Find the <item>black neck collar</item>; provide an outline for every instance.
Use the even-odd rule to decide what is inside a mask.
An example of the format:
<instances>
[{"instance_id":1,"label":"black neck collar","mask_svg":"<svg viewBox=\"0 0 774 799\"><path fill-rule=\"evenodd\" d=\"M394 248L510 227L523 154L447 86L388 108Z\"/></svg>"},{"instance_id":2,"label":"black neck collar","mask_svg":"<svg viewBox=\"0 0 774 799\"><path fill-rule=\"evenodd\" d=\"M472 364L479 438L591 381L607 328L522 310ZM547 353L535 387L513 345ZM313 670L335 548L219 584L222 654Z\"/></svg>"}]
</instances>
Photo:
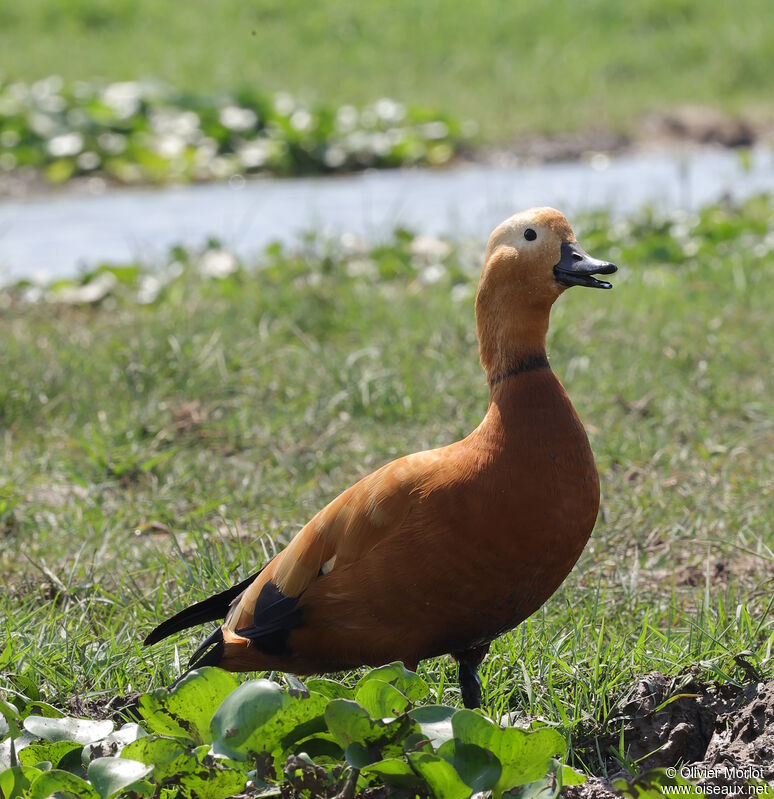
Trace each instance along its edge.
<instances>
[{"instance_id":1,"label":"black neck collar","mask_svg":"<svg viewBox=\"0 0 774 799\"><path fill-rule=\"evenodd\" d=\"M511 368L496 375L488 381L491 388L511 378L523 373L545 368L550 368L549 361L545 353L542 354L529 356L516 362Z\"/></svg>"}]
</instances>

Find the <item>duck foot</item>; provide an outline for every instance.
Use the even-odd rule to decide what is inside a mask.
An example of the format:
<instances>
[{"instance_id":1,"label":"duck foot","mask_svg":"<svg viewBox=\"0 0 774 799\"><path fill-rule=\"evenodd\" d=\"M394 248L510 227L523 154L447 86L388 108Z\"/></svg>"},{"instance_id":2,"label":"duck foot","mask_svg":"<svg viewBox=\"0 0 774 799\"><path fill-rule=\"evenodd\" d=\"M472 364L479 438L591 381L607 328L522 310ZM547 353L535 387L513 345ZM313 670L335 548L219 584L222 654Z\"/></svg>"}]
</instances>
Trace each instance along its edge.
<instances>
[{"instance_id":1,"label":"duck foot","mask_svg":"<svg viewBox=\"0 0 774 799\"><path fill-rule=\"evenodd\" d=\"M458 677L463 703L466 708L474 709L481 707L482 697L481 681L478 672L478 667L489 650L489 644L452 654L458 663Z\"/></svg>"}]
</instances>

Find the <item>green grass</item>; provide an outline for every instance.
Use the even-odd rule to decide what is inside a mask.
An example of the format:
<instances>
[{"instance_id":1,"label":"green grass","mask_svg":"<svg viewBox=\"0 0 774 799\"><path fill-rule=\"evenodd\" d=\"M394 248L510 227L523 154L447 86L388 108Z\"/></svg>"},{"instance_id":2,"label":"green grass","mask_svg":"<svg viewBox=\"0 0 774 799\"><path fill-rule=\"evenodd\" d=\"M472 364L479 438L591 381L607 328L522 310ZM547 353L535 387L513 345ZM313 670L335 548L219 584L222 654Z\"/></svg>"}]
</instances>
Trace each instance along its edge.
<instances>
[{"instance_id":1,"label":"green grass","mask_svg":"<svg viewBox=\"0 0 774 799\"><path fill-rule=\"evenodd\" d=\"M239 86L306 93L327 102L369 103L383 94L478 120L486 141L502 141L521 133L601 128L632 130L643 113L676 103L695 102L720 106L731 111L772 110L771 77L774 72L774 20L768 0L745 0L732 4L716 0L644 0L623 5L612 0L513 2L366 2L327 0L311 5L298 0L253 2L196 0L185 5L149 0L11 0L0 5L0 69L8 78L33 80L55 72L71 79L102 77L112 80L154 76L189 90L233 89Z\"/></svg>"},{"instance_id":2,"label":"green grass","mask_svg":"<svg viewBox=\"0 0 774 799\"><path fill-rule=\"evenodd\" d=\"M96 699L169 683L194 646L197 634L146 651L139 642L159 619L249 573L352 481L400 454L453 441L471 430L486 411L487 391L477 358L472 299L482 248L461 246L442 256L446 274L434 283L410 236L401 234L383 246L357 251L310 239L296 252L270 249L257 271L242 269L219 281L197 275L196 257L179 251L170 256L185 266L148 305L132 299L143 272L130 267L100 304L79 307L49 300L22 302L23 288L0 293L0 524L0 621L7 643L0 651L0 688L36 684L47 700L60 703L75 694ZM601 477L604 504L594 535L574 572L542 611L495 644L483 668L487 710L495 718L508 711L549 719L576 742L600 726L636 676L657 669L674 676L698 664L699 672L728 682L745 678L734 656L741 654L760 672L771 675L774 620L772 615L774 408L770 387L774 292L774 204L756 199L740 210L716 207L695 218L662 219L648 214L617 223L603 216L584 219L578 231L588 251L621 264L612 293L572 289L555 306L549 340L552 363L588 427ZM459 702L453 664L442 657L420 667L436 698ZM599 770L596 756L577 744L575 763Z\"/></svg>"}]
</instances>

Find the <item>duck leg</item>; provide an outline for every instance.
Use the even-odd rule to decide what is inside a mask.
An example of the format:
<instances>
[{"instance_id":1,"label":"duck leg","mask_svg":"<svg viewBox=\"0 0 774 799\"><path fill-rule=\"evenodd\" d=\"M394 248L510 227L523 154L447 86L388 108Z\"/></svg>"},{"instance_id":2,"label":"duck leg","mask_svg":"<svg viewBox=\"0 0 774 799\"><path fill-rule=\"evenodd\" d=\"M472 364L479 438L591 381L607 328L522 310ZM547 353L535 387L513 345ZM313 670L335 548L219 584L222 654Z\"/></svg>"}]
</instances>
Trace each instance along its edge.
<instances>
[{"instance_id":1,"label":"duck leg","mask_svg":"<svg viewBox=\"0 0 774 799\"><path fill-rule=\"evenodd\" d=\"M481 682L478 672L478 667L486 655L489 649L489 643L481 646L453 654L458 663L458 676L464 707L469 708L477 708L481 706L482 695Z\"/></svg>"}]
</instances>

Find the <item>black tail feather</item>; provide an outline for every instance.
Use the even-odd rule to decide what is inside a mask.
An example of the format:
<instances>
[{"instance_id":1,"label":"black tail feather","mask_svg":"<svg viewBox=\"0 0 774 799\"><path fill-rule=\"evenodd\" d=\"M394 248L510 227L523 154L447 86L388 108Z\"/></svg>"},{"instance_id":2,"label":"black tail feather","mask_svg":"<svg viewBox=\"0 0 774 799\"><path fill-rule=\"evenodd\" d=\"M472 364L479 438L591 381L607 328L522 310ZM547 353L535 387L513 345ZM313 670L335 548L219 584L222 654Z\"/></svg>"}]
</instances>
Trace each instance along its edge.
<instances>
[{"instance_id":1,"label":"black tail feather","mask_svg":"<svg viewBox=\"0 0 774 799\"><path fill-rule=\"evenodd\" d=\"M216 628L202 643L193 654L189 660L188 667L188 671L205 666L217 666L222 658L224 651L224 636L221 628Z\"/></svg>"},{"instance_id":2,"label":"black tail feather","mask_svg":"<svg viewBox=\"0 0 774 799\"><path fill-rule=\"evenodd\" d=\"M185 609L158 625L144 640L144 645L152 645L174 633L204 623L221 620L225 617L233 601L250 585L260 572L259 571L238 584L222 592L212 596Z\"/></svg>"},{"instance_id":3,"label":"black tail feather","mask_svg":"<svg viewBox=\"0 0 774 799\"><path fill-rule=\"evenodd\" d=\"M207 666L218 666L222 659L225 649L225 645L221 628L217 628L196 651L189 662L188 668L168 686L170 691L186 678L189 673L195 669ZM209 651L203 652L207 646L213 644Z\"/></svg>"}]
</instances>

